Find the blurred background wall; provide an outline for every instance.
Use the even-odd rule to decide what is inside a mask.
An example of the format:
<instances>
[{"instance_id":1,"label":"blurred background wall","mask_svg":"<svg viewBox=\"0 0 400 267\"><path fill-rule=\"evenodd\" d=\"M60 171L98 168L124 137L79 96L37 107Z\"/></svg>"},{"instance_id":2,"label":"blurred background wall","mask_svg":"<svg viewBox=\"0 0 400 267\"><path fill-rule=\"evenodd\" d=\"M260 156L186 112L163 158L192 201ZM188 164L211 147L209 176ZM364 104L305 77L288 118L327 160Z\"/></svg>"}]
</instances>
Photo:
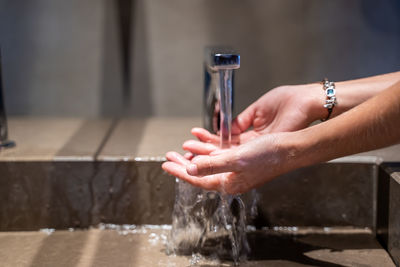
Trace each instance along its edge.
<instances>
[{"instance_id":1,"label":"blurred background wall","mask_svg":"<svg viewBox=\"0 0 400 267\"><path fill-rule=\"evenodd\" d=\"M235 111L240 111L270 89L278 85L314 82L326 77L335 81L350 79L400 70L400 0L346 0L329 1L311 0L138 0L71 0L67 1L43 0L0 0L0 42L2 49L4 92L8 115L78 116L85 117L96 117L120 115L129 116L192 116L201 114L203 82L203 50L206 45L229 45L240 51L242 58L241 68L236 74L236 84Z\"/></svg>"}]
</instances>

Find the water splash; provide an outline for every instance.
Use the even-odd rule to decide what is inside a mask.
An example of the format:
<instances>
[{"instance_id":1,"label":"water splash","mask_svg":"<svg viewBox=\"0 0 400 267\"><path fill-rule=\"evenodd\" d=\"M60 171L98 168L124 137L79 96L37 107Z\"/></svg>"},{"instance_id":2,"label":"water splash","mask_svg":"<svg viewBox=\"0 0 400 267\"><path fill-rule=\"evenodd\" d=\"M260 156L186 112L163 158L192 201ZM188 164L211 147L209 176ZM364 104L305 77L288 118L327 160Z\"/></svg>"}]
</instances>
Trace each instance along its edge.
<instances>
[{"instance_id":1,"label":"water splash","mask_svg":"<svg viewBox=\"0 0 400 267\"><path fill-rule=\"evenodd\" d=\"M42 228L44 229L40 229L39 232L46 233L44 234L50 235L54 233L55 231L55 229L53 228Z\"/></svg>"},{"instance_id":2,"label":"water splash","mask_svg":"<svg viewBox=\"0 0 400 267\"><path fill-rule=\"evenodd\" d=\"M167 247L167 252L187 255L191 255L197 253L222 259L229 259L237 263L241 260L244 260L249 251L250 251L246 236L246 217L245 206L240 196L235 196L202 190L194 187L183 181L177 180L176 195L172 221L172 226Z\"/></svg>"}]
</instances>

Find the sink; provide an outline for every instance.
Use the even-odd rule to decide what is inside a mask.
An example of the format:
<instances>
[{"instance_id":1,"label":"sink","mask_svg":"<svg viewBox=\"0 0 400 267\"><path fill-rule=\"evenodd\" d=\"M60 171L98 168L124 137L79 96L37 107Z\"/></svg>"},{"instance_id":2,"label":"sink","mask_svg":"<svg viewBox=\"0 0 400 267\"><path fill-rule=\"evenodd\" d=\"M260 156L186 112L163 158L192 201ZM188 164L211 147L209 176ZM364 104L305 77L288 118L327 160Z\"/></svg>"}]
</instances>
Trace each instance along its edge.
<instances>
[{"instance_id":1,"label":"sink","mask_svg":"<svg viewBox=\"0 0 400 267\"><path fill-rule=\"evenodd\" d=\"M10 266L25 261L27 266L55 266L70 266L78 263L87 266L106 266L130 263L134 266L163 266L168 263L174 266L186 266L194 262L205 264L224 264L229 266L233 263L226 259L221 262L194 256L168 256L165 252L165 241L169 233L174 199L175 179L162 172L160 168L161 162L152 161L144 162L127 161L123 162L0 162L0 171L3 175L0 182L2 192L0 230L0 255ZM248 213L248 235L251 251L247 261L240 266L342 266L367 265L394 266L389 254L377 237L377 215L379 208L377 194L380 167L374 163L335 162L321 164L298 170L282 176L258 189L257 215ZM250 207L254 194L245 194L243 198ZM68 172L69 179L61 177ZM129 224L124 228L117 225Z\"/></svg>"},{"instance_id":2,"label":"sink","mask_svg":"<svg viewBox=\"0 0 400 267\"><path fill-rule=\"evenodd\" d=\"M57 153L50 153L48 148L44 159L36 155L25 158L14 153L10 159L0 153L0 258L5 266L187 266L230 266L234 263L228 259L219 260L195 254L178 256L166 254L165 243L170 231L171 217L175 196L175 178L164 173L160 167L163 161L161 150L166 151L172 149L153 145L145 129L155 131L157 122L140 122L140 133L134 133L138 121L121 121L110 131L111 122L103 123L101 128L108 139L97 138L100 148L93 143L93 153L80 152L79 157L70 157L61 153L71 153L81 135L92 136L84 132L95 130L99 136L99 127L92 123L70 122L76 126L78 136L71 133L57 148ZM240 266L394 266L400 262L400 164L368 155L344 158L300 169L282 176L257 189L258 201L254 205L254 193L244 194L243 198L248 208L248 238L251 249L247 262L242 262ZM180 143L181 139L173 142L175 131L181 133L184 129L165 130L168 144ZM124 139L122 134L131 131L136 141ZM137 143L141 135L150 140L143 143ZM257 207L257 213L249 212L252 205ZM164 128L173 122L160 121ZM188 120L188 125L198 123ZM22 141L15 138L18 146ZM176 124L185 124L182 120Z\"/></svg>"}]
</instances>

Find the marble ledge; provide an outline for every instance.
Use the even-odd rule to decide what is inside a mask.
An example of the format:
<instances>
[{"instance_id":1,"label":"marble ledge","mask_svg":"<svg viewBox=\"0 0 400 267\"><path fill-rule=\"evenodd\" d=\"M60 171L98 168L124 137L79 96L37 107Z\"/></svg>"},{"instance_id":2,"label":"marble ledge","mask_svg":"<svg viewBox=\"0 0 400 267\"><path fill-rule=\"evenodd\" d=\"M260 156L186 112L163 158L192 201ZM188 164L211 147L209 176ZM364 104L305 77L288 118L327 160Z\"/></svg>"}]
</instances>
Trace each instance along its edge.
<instances>
[{"instance_id":1,"label":"marble ledge","mask_svg":"<svg viewBox=\"0 0 400 267\"><path fill-rule=\"evenodd\" d=\"M181 146L184 141L195 138L190 133L191 128L202 125L200 117L150 117L152 118L139 119L135 118L129 119L121 119L116 125L103 148L98 155L98 160L103 161L165 161L165 153L172 150L182 153L184 152Z\"/></svg>"},{"instance_id":2,"label":"marble ledge","mask_svg":"<svg viewBox=\"0 0 400 267\"><path fill-rule=\"evenodd\" d=\"M173 117L128 118L115 121L111 119L54 118L32 117L9 117L8 124L9 139L15 141L17 145L12 148L0 150L0 162L53 162L62 161L66 162L87 161L151 161L160 162L165 160L165 153L171 150L183 153L181 145L185 140L193 138L190 133L190 128L201 125L200 117L179 118Z\"/></svg>"},{"instance_id":3,"label":"marble ledge","mask_svg":"<svg viewBox=\"0 0 400 267\"><path fill-rule=\"evenodd\" d=\"M101 161L164 161L166 152L173 150L182 153L184 152L181 147L182 143L186 140L195 138L190 133L191 128L202 125L200 117L170 117L168 118L156 117L144 119L124 119L119 121L110 136L104 147L99 154L97 159ZM352 163L364 163L379 164L382 162L400 162L400 144L385 148L348 156L331 161L331 162Z\"/></svg>"},{"instance_id":4,"label":"marble ledge","mask_svg":"<svg viewBox=\"0 0 400 267\"><path fill-rule=\"evenodd\" d=\"M26 117L10 117L8 120L8 131L9 139L17 142L15 147L0 150L0 161L7 162L20 161L24 162L45 161L93 161L99 148L111 126L111 120L105 119L60 118Z\"/></svg>"},{"instance_id":5,"label":"marble ledge","mask_svg":"<svg viewBox=\"0 0 400 267\"><path fill-rule=\"evenodd\" d=\"M16 141L17 146L13 148L0 150L0 161L96 161L153 161L160 162L165 160L165 153L171 150L183 153L181 146L184 141L195 138L190 134L190 128L202 125L200 117L164 117L132 118L120 119L114 123L111 119L54 118L27 117L11 117L8 122L10 139ZM366 163L377 164L383 162L400 162L400 144L389 147L337 159L330 162Z\"/></svg>"},{"instance_id":6,"label":"marble ledge","mask_svg":"<svg viewBox=\"0 0 400 267\"><path fill-rule=\"evenodd\" d=\"M387 233L388 237L387 242L387 247L390 254L392 258L396 264L396 266L400 266L400 210L400 164L399 163L395 164L386 164L386 170L390 177L391 178L389 182L388 211Z\"/></svg>"}]
</instances>

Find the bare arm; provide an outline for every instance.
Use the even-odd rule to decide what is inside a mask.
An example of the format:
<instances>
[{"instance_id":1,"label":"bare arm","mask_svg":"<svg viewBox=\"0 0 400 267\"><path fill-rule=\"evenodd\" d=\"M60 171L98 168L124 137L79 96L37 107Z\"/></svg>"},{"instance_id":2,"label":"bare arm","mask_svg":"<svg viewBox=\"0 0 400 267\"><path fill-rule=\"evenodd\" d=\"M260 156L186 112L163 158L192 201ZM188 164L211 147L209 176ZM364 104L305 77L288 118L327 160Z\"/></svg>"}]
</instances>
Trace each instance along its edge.
<instances>
[{"instance_id":1,"label":"bare arm","mask_svg":"<svg viewBox=\"0 0 400 267\"><path fill-rule=\"evenodd\" d=\"M306 159L306 165L347 155L366 151L394 144L400 141L400 82L397 82L379 94L358 106L339 116L326 122L295 133L301 143L306 144L303 148L303 152Z\"/></svg>"},{"instance_id":2,"label":"bare arm","mask_svg":"<svg viewBox=\"0 0 400 267\"><path fill-rule=\"evenodd\" d=\"M387 74L379 75L366 78L340 82L336 83L337 98L339 99L339 105L333 109L333 117L338 115L360 104L400 81L400 71Z\"/></svg>"}]
</instances>

